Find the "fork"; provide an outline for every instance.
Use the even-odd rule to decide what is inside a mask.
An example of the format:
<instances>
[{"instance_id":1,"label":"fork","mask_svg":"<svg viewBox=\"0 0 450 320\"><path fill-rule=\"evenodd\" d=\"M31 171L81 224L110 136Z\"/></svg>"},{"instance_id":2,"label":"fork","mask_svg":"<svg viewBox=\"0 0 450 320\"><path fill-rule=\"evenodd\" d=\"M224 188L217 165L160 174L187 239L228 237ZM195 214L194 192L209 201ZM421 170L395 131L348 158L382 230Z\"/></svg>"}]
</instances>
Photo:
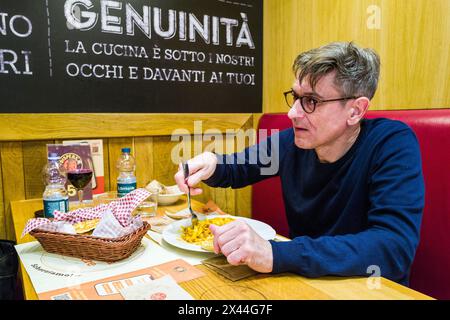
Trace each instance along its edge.
<instances>
[{"instance_id":1,"label":"fork","mask_svg":"<svg viewBox=\"0 0 450 320\"><path fill-rule=\"evenodd\" d=\"M193 210L191 206L190 192L190 188L188 184L187 185L187 180L189 176L189 169L188 164L187 162L183 162L182 165L184 174L185 182L188 187L187 200L188 198L188 208L191 214L191 222L193 226L194 224L195 223L193 222L198 221L198 217L196 213Z\"/></svg>"}]
</instances>

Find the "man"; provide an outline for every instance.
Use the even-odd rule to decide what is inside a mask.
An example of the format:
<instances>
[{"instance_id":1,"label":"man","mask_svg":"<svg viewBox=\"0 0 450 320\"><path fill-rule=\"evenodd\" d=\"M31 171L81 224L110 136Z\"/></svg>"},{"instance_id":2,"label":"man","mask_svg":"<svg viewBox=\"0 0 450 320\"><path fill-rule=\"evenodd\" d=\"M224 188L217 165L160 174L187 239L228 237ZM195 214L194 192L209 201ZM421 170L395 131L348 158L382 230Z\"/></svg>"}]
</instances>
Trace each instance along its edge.
<instances>
[{"instance_id":1,"label":"man","mask_svg":"<svg viewBox=\"0 0 450 320\"><path fill-rule=\"evenodd\" d=\"M362 119L377 88L380 64L378 55L372 49L362 49L352 43L333 43L302 53L296 58L293 68L296 78L290 91L284 93L290 109L288 115L294 127L278 133L279 146L273 146L274 135L258 146L253 146L238 154L226 156L204 153L188 161L191 172L186 184L181 170L174 177L183 191L190 187L194 196L202 191L195 187L201 180L213 187L242 187L269 177L262 174L263 162L251 163L252 155L260 148L268 148L272 157L279 158L279 168L275 175L280 176L291 240L287 242L265 241L243 222L236 221L221 227L211 225L216 253L222 252L231 264L246 264L256 271L277 273L288 271L311 277L329 275L352 276L368 276L373 272L403 284L408 285L410 267L418 244L421 219L424 202L424 187L419 146L416 137L410 128L401 122L385 119ZM239 157L246 159L244 164L232 162Z\"/></svg>"}]
</instances>

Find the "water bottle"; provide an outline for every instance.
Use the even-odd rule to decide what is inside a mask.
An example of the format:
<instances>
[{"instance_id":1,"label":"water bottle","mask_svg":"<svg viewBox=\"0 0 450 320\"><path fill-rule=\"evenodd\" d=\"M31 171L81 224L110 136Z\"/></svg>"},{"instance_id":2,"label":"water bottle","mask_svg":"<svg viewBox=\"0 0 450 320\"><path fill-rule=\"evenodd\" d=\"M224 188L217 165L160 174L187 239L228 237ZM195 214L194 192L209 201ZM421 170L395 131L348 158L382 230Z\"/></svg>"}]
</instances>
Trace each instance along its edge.
<instances>
[{"instance_id":1,"label":"water bottle","mask_svg":"<svg viewBox=\"0 0 450 320\"><path fill-rule=\"evenodd\" d=\"M119 172L117 180L117 193L118 197L122 197L132 191L136 189L136 178L134 174L135 166L135 162L134 158L130 153L130 148L122 148L121 151L122 152L117 162L117 168Z\"/></svg>"},{"instance_id":2,"label":"water bottle","mask_svg":"<svg viewBox=\"0 0 450 320\"><path fill-rule=\"evenodd\" d=\"M59 161L60 157L55 153L50 153L48 157L48 163L44 166L42 174L43 174L43 180L45 185L45 189L43 195L44 213L44 217L49 218L54 218L53 212L56 210L63 212L67 212L69 209L68 201L69 197L65 187L66 177L64 169L60 166Z\"/></svg>"}]
</instances>

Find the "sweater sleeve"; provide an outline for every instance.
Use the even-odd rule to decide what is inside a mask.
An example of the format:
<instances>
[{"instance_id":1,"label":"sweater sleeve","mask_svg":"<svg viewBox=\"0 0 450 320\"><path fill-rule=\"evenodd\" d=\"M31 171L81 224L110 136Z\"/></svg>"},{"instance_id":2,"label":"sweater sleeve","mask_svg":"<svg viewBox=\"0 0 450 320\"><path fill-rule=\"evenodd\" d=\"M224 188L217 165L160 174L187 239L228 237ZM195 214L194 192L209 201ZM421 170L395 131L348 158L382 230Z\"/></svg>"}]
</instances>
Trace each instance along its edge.
<instances>
[{"instance_id":1,"label":"sweater sleeve","mask_svg":"<svg viewBox=\"0 0 450 320\"><path fill-rule=\"evenodd\" d=\"M419 233L424 201L424 188L419 145L413 132L408 128L393 134L387 139L375 153L368 180L369 186L369 192L368 197L369 205L367 229L359 233L330 236L323 236L316 238L301 236L287 242L271 242L274 260L273 273L289 271L311 277L317 277L327 275L352 276L369 276L374 268L380 271L380 275L395 281L407 284L409 271L419 239Z\"/></svg>"},{"instance_id":2,"label":"sweater sleeve","mask_svg":"<svg viewBox=\"0 0 450 320\"><path fill-rule=\"evenodd\" d=\"M247 148L243 152L226 155L217 154L218 164L214 173L210 178L204 181L208 185L212 187L220 187L224 188L228 187L237 188L241 188L279 174L280 161L293 141L292 134L292 129L287 129L280 132L275 133L260 143Z\"/></svg>"}]
</instances>

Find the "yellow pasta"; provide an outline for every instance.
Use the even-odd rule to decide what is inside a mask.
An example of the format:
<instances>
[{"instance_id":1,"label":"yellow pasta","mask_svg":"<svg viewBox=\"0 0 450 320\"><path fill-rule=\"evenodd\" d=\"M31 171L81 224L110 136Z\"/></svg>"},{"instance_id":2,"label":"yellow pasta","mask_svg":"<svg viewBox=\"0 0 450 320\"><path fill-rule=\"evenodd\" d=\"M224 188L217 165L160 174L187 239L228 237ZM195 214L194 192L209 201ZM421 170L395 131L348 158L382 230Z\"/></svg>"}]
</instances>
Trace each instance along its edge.
<instances>
[{"instance_id":1,"label":"yellow pasta","mask_svg":"<svg viewBox=\"0 0 450 320\"><path fill-rule=\"evenodd\" d=\"M200 221L196 221L193 226L186 227L182 227L182 231L181 235L182 239L187 242L199 245L206 241L210 241L213 239L213 235L209 229L209 225L212 224L219 226L222 226L234 220L233 218L214 218L212 219L208 219Z\"/></svg>"}]
</instances>

